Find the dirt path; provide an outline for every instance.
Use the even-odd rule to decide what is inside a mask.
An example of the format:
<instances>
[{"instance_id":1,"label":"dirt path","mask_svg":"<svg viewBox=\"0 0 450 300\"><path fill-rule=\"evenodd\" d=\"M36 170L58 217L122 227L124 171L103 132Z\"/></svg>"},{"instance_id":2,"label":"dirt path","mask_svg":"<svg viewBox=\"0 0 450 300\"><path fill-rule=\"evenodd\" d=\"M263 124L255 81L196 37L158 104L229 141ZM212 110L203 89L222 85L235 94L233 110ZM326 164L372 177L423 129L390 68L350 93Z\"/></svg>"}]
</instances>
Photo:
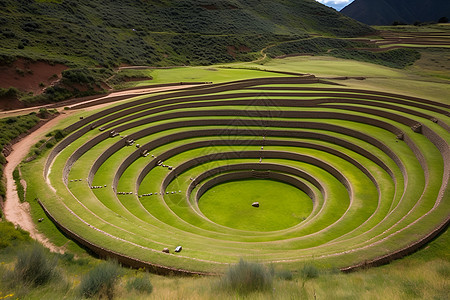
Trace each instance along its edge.
<instances>
[{"instance_id":1,"label":"dirt path","mask_svg":"<svg viewBox=\"0 0 450 300\"><path fill-rule=\"evenodd\" d=\"M68 114L62 114L48 122L41 127L12 146L13 150L7 158L8 162L5 166L4 173L6 180L6 199L4 207L4 214L6 219L16 225L29 232L31 237L41 243L53 252L58 252L63 253L63 249L60 248L51 243L45 236L38 231L30 215L30 206L28 202L20 203L13 177L13 171L25 157L28 153L30 148L41 139L43 135L47 132L62 119L68 116Z\"/></svg>"},{"instance_id":2,"label":"dirt path","mask_svg":"<svg viewBox=\"0 0 450 300\"><path fill-rule=\"evenodd\" d=\"M270 45L262 49L260 52L261 57L251 62L254 63L258 63L263 61L267 58L267 54L266 52L268 49L273 47L277 45L273 44L271 45Z\"/></svg>"},{"instance_id":3,"label":"dirt path","mask_svg":"<svg viewBox=\"0 0 450 300\"><path fill-rule=\"evenodd\" d=\"M75 110L79 106L84 104L91 103L95 106L95 102L103 100L107 98L112 98L125 95L136 96L148 94L153 93L169 91L183 89L197 86L200 84L185 84L183 85L179 85L160 87L146 87L139 89L112 92L112 93L104 95L100 95L97 97L92 99L79 102L74 101L74 103L70 104L65 103L55 107L55 103L26 108L21 109L0 111L0 118L22 115L25 114L38 111L41 108L52 108L61 109L65 107L70 107Z\"/></svg>"},{"instance_id":4,"label":"dirt path","mask_svg":"<svg viewBox=\"0 0 450 300\"><path fill-rule=\"evenodd\" d=\"M156 87L145 88L133 90L121 91L114 92L105 96L101 96L101 97L90 100L85 101L71 105L64 105L72 109L77 109L77 107L90 103L95 106L95 102L100 102L105 99L123 96L136 96L160 92L170 91L189 88L197 86L199 85L177 85L179 86ZM105 103L108 105L110 103ZM97 108L99 107L94 107Z\"/></svg>"}]
</instances>

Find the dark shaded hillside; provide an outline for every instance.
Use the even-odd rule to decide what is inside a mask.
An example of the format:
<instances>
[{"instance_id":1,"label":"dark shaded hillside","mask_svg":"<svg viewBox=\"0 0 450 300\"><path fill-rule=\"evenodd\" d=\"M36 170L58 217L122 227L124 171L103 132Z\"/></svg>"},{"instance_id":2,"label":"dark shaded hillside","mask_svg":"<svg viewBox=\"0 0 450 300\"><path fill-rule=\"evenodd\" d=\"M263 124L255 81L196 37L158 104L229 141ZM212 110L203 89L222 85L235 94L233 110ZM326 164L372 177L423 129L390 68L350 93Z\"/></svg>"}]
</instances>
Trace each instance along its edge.
<instances>
[{"instance_id":1,"label":"dark shaded hillside","mask_svg":"<svg viewBox=\"0 0 450 300\"><path fill-rule=\"evenodd\" d=\"M390 25L395 21L403 23L411 24L415 22L436 22L442 17L450 17L450 1L446 0L356 0L340 11L344 14L366 24L373 25Z\"/></svg>"},{"instance_id":2,"label":"dark shaded hillside","mask_svg":"<svg viewBox=\"0 0 450 300\"><path fill-rule=\"evenodd\" d=\"M159 0L112 0L108 1L92 0L0 0L0 55L11 56L18 56L77 64L113 66L123 63L130 64L142 64L160 66L182 64L206 64L253 59L256 52L268 45L275 42L306 37L311 33L340 36L355 36L370 33L372 29L312 0L278 0L274 1L238 0L179 0L175 1Z\"/></svg>"}]
</instances>

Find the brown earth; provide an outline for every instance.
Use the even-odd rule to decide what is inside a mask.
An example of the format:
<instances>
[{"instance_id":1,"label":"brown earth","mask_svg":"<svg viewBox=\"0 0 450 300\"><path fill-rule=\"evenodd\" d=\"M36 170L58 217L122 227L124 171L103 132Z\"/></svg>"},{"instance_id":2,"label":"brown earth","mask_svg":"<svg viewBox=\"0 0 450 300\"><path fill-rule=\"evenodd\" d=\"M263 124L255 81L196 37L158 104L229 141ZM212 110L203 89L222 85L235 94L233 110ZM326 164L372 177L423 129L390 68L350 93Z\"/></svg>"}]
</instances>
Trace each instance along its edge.
<instances>
[{"instance_id":1,"label":"brown earth","mask_svg":"<svg viewBox=\"0 0 450 300\"><path fill-rule=\"evenodd\" d=\"M240 45L238 48L234 46L227 46L227 53L233 57L234 58L236 58L237 53L247 53L251 51L251 49L245 46Z\"/></svg>"},{"instance_id":2,"label":"brown earth","mask_svg":"<svg viewBox=\"0 0 450 300\"><path fill-rule=\"evenodd\" d=\"M0 88L4 88L15 87L24 92L31 92L35 94L41 94L44 88L49 86L57 81L62 77L61 72L69 68L62 64L55 64L53 65L43 61L32 61L21 58L17 60L10 66L0 66ZM42 82L44 86L39 86Z\"/></svg>"},{"instance_id":3,"label":"brown earth","mask_svg":"<svg viewBox=\"0 0 450 300\"><path fill-rule=\"evenodd\" d=\"M0 111L1 109L6 110L10 110L24 108L25 106L23 103L16 98L14 97L0 97Z\"/></svg>"}]
</instances>

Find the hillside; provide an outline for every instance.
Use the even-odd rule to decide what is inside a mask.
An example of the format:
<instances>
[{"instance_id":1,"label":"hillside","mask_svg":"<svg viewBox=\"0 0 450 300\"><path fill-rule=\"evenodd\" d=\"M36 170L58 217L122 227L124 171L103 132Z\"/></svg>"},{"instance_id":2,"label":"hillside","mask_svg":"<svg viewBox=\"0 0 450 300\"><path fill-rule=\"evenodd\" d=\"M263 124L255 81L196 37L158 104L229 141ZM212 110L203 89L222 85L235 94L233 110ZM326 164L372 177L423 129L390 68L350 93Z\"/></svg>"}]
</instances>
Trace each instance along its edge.
<instances>
[{"instance_id":1,"label":"hillside","mask_svg":"<svg viewBox=\"0 0 450 300\"><path fill-rule=\"evenodd\" d=\"M415 22L436 22L442 17L450 17L450 2L446 0L361 0L356 0L340 11L342 13L363 23L371 25L390 25L395 21L403 23L411 24Z\"/></svg>"},{"instance_id":2,"label":"hillside","mask_svg":"<svg viewBox=\"0 0 450 300\"><path fill-rule=\"evenodd\" d=\"M355 36L370 33L372 29L312 0L291 1L221 0L179 0L175 1L157 0L114 0L110 1L92 0L0 0L0 58L5 62L9 56L17 56L76 64L111 66L122 64L141 64L157 66L188 64L205 64L253 59L255 53L273 42L296 39L306 37L311 33L335 36Z\"/></svg>"}]
</instances>

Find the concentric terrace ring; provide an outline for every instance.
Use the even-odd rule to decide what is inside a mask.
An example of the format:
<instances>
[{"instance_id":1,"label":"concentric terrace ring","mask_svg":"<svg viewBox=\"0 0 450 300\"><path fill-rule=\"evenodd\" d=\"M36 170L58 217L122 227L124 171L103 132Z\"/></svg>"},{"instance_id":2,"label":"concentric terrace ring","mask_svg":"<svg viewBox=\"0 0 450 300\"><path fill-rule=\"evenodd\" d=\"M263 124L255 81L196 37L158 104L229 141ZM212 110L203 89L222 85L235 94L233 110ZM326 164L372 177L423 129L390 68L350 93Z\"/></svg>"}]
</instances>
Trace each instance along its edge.
<instances>
[{"instance_id":1,"label":"concentric terrace ring","mask_svg":"<svg viewBox=\"0 0 450 300\"><path fill-rule=\"evenodd\" d=\"M209 274L221 272L241 257L265 263L276 263L293 270L310 261L346 271L369 265L378 265L415 251L448 225L450 217L449 177L450 171L450 106L429 100L393 94L325 85L317 87L321 82L313 77L288 77L246 80L136 98L85 117L65 129L71 133L54 148L48 156L43 172L47 183L55 193L47 197L40 197L41 204L58 227L80 243L102 256L113 257L128 265L148 268L161 273ZM312 200L312 209L309 215L288 228L270 231L237 229L217 224L204 215L199 207L202 197L207 191L224 183L243 179L273 180L285 183L305 193ZM182 253L169 254L161 252L163 248L173 248L183 245Z\"/></svg>"}]
</instances>

